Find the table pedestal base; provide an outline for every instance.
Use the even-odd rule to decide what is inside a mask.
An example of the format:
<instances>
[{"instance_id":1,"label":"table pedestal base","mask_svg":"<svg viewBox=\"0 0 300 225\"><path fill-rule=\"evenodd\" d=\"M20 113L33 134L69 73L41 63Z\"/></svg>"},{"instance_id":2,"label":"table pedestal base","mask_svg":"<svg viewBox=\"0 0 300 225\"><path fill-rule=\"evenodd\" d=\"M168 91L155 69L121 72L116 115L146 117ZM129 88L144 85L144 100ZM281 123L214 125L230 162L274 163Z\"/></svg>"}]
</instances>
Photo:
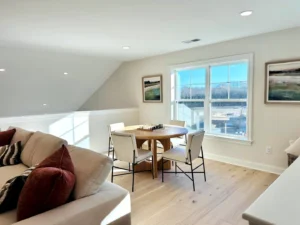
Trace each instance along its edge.
<instances>
[{"instance_id":1,"label":"table pedestal base","mask_svg":"<svg viewBox=\"0 0 300 225\"><path fill-rule=\"evenodd\" d=\"M160 170L162 169L161 164L161 159L160 155L157 154L157 141L158 141L163 145L164 149L164 151L170 150L171 146L171 144L170 139L152 140L145 140L137 139L137 147L140 148L141 148L144 142L147 141L148 141L149 151L151 148L151 150L153 154L154 162L158 162L155 164L154 165L154 177L157 178L158 174L158 170ZM152 162L150 161L145 161L135 166L135 171L151 170ZM164 163L164 170L170 170L171 168L171 163L172 162L168 161Z\"/></svg>"}]
</instances>

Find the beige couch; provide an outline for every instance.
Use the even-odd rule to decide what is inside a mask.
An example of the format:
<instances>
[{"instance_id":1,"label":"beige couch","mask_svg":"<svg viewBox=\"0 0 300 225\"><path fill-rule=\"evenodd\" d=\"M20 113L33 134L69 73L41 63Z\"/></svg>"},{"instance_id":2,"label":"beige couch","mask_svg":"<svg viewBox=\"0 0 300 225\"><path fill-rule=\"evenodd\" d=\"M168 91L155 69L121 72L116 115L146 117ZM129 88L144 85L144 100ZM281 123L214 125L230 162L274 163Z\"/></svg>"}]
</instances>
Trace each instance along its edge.
<instances>
[{"instance_id":1,"label":"beige couch","mask_svg":"<svg viewBox=\"0 0 300 225\"><path fill-rule=\"evenodd\" d=\"M75 168L76 182L73 195L75 200L62 206L19 222L16 221L16 210L0 214L0 225L8 225L12 224L17 225L88 225L111 224L118 224L122 225L131 224L131 207L129 192L116 185L106 181L106 179L111 170L112 162L108 157L90 150L68 145L66 141L57 137L39 132L34 133L18 128L13 138L12 143L22 140L23 150L21 157L23 164L11 166L0 167L0 188L9 179L19 175L27 168L38 163L56 151L63 144L67 145Z\"/></svg>"}]
</instances>

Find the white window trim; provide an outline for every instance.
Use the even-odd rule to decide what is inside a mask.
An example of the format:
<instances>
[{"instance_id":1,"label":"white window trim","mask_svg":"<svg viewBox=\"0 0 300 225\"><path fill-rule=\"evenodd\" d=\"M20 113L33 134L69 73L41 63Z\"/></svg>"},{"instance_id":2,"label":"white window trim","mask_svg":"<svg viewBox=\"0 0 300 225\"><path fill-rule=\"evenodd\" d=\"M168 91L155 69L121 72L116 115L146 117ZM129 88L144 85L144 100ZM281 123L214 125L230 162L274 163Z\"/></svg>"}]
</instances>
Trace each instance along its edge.
<instances>
[{"instance_id":1,"label":"white window trim","mask_svg":"<svg viewBox=\"0 0 300 225\"><path fill-rule=\"evenodd\" d=\"M192 62L174 65L170 66L171 76L175 76L175 88L176 86L176 71L184 70L202 67L202 68L206 68L206 73L209 73L210 66L217 65L227 64L229 63L240 62L244 60L248 62L248 78L247 82L248 86L247 95L247 138L243 139L239 137L229 136L220 134L220 135L207 132L205 136L209 139L215 139L237 143L251 145L253 142L252 138L253 136L252 131L253 109L252 111L253 101L253 81L254 59L254 53L246 53L248 54L243 54L231 56L212 59L201 61ZM209 106L210 102L210 98L205 97L204 102L204 114L209 116L204 116L204 122L205 130L208 130L208 126L210 119L210 108ZM170 118L177 117L176 102L176 92L175 94L175 99L171 99L170 104ZM210 76L206 75L206 92L206 97L210 92ZM190 101L197 101L202 102L202 100L197 99ZM242 101L238 99L236 100L232 100L233 102ZM224 100L224 102L232 101L231 100ZM172 113L173 110L174 116Z\"/></svg>"}]
</instances>

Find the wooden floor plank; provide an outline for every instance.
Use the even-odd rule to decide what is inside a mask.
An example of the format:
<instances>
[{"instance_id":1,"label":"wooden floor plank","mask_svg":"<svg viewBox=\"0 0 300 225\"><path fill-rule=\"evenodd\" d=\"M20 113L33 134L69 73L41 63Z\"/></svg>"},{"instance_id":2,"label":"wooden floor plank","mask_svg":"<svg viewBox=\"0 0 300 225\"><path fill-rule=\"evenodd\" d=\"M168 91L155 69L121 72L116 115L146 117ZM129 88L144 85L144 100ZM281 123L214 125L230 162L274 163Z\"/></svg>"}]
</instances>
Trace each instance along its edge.
<instances>
[{"instance_id":1,"label":"wooden floor plank","mask_svg":"<svg viewBox=\"0 0 300 225\"><path fill-rule=\"evenodd\" d=\"M204 182L203 174L195 174L196 191L192 192L192 182L182 174L165 174L165 182L161 183L161 173L159 172L158 178L153 180L150 172L140 173L136 174L135 183L135 192L131 194L132 208L132 224L135 225L234 225L247 225L246 221L242 219L241 215L251 204L278 176L273 174L258 171L227 164L210 160L206 160L207 178L207 182ZM131 191L132 175L120 176L114 178L115 183ZM118 163L125 167L129 164ZM189 169L186 165L182 165L182 168Z\"/></svg>"}]
</instances>

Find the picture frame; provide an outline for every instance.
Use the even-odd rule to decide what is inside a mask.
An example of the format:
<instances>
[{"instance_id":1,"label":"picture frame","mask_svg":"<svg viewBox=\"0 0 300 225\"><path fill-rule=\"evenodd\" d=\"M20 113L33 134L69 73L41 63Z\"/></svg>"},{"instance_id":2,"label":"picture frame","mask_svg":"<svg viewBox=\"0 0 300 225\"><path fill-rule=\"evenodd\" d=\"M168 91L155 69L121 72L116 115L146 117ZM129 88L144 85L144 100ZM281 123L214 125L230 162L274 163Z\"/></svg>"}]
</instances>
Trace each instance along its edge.
<instances>
[{"instance_id":1,"label":"picture frame","mask_svg":"<svg viewBox=\"0 0 300 225\"><path fill-rule=\"evenodd\" d=\"M291 60L270 62L266 63L265 70L266 70L265 79L265 104L296 104L300 103L300 59L296 60Z\"/></svg>"},{"instance_id":2,"label":"picture frame","mask_svg":"<svg viewBox=\"0 0 300 225\"><path fill-rule=\"evenodd\" d=\"M163 88L162 83L163 85L162 75L149 75L151 76L146 76L142 77L142 84L143 102L146 103L162 103L163 101Z\"/></svg>"}]
</instances>

